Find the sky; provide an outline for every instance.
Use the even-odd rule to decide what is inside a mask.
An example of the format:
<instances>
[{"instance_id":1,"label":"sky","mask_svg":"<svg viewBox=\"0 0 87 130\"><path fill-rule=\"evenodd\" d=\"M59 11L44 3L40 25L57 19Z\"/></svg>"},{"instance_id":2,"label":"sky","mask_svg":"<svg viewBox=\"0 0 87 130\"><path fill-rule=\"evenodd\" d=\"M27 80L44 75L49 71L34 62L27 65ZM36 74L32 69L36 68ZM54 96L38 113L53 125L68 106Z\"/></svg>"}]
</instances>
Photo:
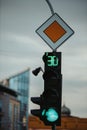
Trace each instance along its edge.
<instances>
[{"instance_id":1,"label":"sky","mask_svg":"<svg viewBox=\"0 0 87 130\"><path fill-rule=\"evenodd\" d=\"M30 78L29 93L29 97L40 96L42 93L44 89L44 82L42 76L42 72L39 73L37 77L36 77L32 74L32 70L33 70L40 66L44 69L44 64L42 58L45 52L49 52L53 50L37 35L35 31L39 27L52 15L48 5L47 4L45 0L0 0L0 80L1 80L21 71L22 70L26 69L28 66L30 69ZM87 118L87 24L87 1L85 0L49 0L52 5L54 10L74 31L75 32L73 36L71 37L65 42L56 50L62 52L62 73L63 77L62 86L62 104L66 104L66 106L70 108L71 112L72 115L75 116ZM34 105L29 99L29 109L31 109L36 107L38 106Z\"/></svg>"}]
</instances>

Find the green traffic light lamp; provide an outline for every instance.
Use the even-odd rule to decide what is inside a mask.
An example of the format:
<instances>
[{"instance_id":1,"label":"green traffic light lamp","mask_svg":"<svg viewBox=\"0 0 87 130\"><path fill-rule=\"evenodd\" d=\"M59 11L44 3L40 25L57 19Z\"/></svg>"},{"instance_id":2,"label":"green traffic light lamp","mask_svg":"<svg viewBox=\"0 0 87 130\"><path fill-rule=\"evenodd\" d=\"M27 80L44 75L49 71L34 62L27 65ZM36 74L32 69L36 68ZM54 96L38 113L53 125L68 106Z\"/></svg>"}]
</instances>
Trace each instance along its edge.
<instances>
[{"instance_id":1,"label":"green traffic light lamp","mask_svg":"<svg viewBox=\"0 0 87 130\"><path fill-rule=\"evenodd\" d=\"M50 122L55 122L59 117L58 112L53 108L49 108L48 110L44 109L42 112L42 116L45 116L46 117L46 121L47 120Z\"/></svg>"}]
</instances>

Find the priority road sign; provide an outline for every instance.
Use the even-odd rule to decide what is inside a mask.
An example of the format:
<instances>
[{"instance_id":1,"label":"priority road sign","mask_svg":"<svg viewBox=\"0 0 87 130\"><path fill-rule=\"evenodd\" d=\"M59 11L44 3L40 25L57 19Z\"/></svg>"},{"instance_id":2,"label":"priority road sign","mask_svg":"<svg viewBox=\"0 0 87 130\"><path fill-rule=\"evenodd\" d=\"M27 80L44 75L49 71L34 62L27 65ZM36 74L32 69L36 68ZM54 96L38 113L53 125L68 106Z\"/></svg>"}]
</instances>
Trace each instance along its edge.
<instances>
[{"instance_id":1,"label":"priority road sign","mask_svg":"<svg viewBox=\"0 0 87 130\"><path fill-rule=\"evenodd\" d=\"M64 20L57 14L56 13L54 14L45 22L36 30L36 32L49 46L54 50L55 50L71 36L75 33L74 32L70 27L70 26L66 24Z\"/></svg>"}]
</instances>

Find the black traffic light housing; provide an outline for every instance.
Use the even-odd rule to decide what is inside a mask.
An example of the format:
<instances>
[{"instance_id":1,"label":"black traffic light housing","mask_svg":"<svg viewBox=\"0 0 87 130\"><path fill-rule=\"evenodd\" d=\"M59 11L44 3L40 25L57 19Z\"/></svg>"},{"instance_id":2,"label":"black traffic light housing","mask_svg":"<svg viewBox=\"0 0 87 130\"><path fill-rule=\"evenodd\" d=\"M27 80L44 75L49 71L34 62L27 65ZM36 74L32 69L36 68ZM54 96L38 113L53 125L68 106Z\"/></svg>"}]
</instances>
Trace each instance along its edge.
<instances>
[{"instance_id":1,"label":"black traffic light housing","mask_svg":"<svg viewBox=\"0 0 87 130\"><path fill-rule=\"evenodd\" d=\"M36 104L40 106L40 109L35 109L31 110L31 113L35 116L39 117L44 123L46 125L54 126L55 125L60 126L61 124L61 105L62 89L62 82L61 65L61 52L46 52L43 57L44 65L44 71L43 75L44 83L44 91L40 97L31 97L31 101ZM40 67L33 71L33 72L35 76L38 74L41 69Z\"/></svg>"},{"instance_id":2,"label":"black traffic light housing","mask_svg":"<svg viewBox=\"0 0 87 130\"><path fill-rule=\"evenodd\" d=\"M41 98L39 97L31 97L31 101L36 104L40 105L41 103ZM34 109L30 111L32 112L31 113L35 116L36 116L40 117L40 109Z\"/></svg>"},{"instance_id":3,"label":"black traffic light housing","mask_svg":"<svg viewBox=\"0 0 87 130\"><path fill-rule=\"evenodd\" d=\"M45 64L44 69L45 70L43 75L44 83L44 93L45 91L44 98L45 102L44 107L47 107L44 116L45 117L44 120L45 125L54 125L54 124L58 126L62 125L61 124L61 106L62 90L62 81L61 66L61 52L46 52L43 57L43 60ZM47 119L47 115L49 115L49 119Z\"/></svg>"}]
</instances>

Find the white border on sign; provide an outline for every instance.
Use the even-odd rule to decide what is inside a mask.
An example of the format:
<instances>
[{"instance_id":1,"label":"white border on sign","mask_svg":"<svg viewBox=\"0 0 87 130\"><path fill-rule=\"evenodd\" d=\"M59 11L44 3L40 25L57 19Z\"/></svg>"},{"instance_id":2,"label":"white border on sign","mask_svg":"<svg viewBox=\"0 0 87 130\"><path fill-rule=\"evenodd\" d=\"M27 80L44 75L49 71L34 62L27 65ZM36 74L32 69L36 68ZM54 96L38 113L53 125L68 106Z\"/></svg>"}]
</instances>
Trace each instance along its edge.
<instances>
[{"instance_id":1,"label":"white border on sign","mask_svg":"<svg viewBox=\"0 0 87 130\"><path fill-rule=\"evenodd\" d=\"M64 20L63 22L63 20L59 15L55 13L54 15L53 15L45 22L36 30L36 32L49 46L54 50L55 50L63 43L71 36L75 33L74 32L65 22ZM58 23L59 25L60 23L60 25L66 32L61 38L54 43L53 43L49 37L44 33L44 30L54 22L55 21L59 22Z\"/></svg>"}]
</instances>

